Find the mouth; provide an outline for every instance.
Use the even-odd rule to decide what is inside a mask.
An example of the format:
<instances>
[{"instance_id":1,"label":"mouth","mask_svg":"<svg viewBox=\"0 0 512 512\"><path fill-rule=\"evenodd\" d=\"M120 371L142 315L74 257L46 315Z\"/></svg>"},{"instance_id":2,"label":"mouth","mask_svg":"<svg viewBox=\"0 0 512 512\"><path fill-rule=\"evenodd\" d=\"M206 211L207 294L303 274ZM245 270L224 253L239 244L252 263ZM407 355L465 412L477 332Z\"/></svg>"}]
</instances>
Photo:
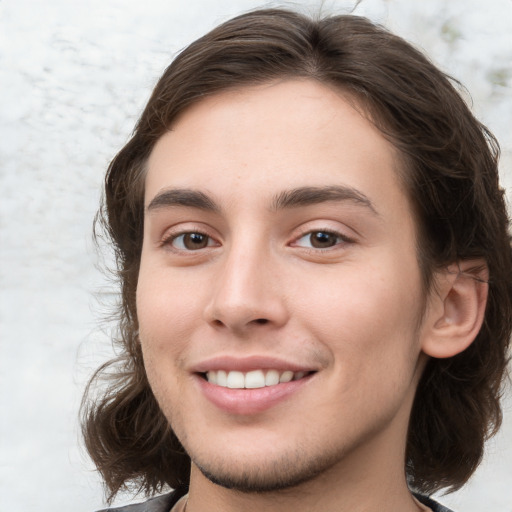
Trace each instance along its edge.
<instances>
[{"instance_id":1,"label":"mouth","mask_svg":"<svg viewBox=\"0 0 512 512\"><path fill-rule=\"evenodd\" d=\"M198 374L209 383L217 386L232 389L256 389L275 386L303 379L314 373L313 371L298 371L270 369L257 369L246 372L231 370L212 370Z\"/></svg>"},{"instance_id":2,"label":"mouth","mask_svg":"<svg viewBox=\"0 0 512 512\"><path fill-rule=\"evenodd\" d=\"M201 394L219 410L234 416L249 416L261 414L272 409L280 403L290 400L295 396L300 396L300 390L305 389L320 369L308 367L294 362L271 357L259 356L240 358L225 356L220 356L198 364L192 369Z\"/></svg>"}]
</instances>

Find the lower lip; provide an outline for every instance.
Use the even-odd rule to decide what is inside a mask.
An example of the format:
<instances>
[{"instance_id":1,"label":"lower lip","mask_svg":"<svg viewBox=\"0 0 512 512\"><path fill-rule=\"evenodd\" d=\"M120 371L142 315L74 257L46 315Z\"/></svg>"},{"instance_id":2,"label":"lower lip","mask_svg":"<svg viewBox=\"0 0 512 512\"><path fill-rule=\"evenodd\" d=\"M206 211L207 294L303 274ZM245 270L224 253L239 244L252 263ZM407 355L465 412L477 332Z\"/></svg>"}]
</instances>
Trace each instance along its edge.
<instances>
[{"instance_id":1,"label":"lower lip","mask_svg":"<svg viewBox=\"0 0 512 512\"><path fill-rule=\"evenodd\" d=\"M265 411L288 399L312 378L313 374L298 380L266 387L253 389L234 389L223 387L210 383L198 375L196 377L202 392L205 397L218 408L228 413L240 415L248 415L257 414Z\"/></svg>"}]
</instances>

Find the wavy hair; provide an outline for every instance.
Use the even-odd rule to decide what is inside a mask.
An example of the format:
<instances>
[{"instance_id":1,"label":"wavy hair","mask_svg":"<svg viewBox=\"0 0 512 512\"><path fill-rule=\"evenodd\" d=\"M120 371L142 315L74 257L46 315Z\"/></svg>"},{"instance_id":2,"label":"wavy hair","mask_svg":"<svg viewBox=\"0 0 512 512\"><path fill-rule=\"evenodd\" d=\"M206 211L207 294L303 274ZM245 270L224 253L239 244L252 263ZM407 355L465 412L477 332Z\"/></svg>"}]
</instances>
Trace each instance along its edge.
<instances>
[{"instance_id":1,"label":"wavy hair","mask_svg":"<svg viewBox=\"0 0 512 512\"><path fill-rule=\"evenodd\" d=\"M166 487L179 488L188 486L190 461L159 408L146 377L138 335L138 326L135 299L143 235L143 205L145 165L154 145L187 107L220 91L287 78L309 78L347 92L401 154L403 162L401 175L415 213L418 230L418 259L427 290L434 270L460 260L484 258L489 270L489 294L483 327L470 347L456 357L430 360L422 377L411 414L404 465L411 488L426 494L441 489L455 490L465 483L482 459L484 441L499 428L501 420L500 395L506 370L507 354L512 326L512 257L504 195L498 184L499 145L490 132L474 118L458 91L459 85L407 42L361 16L341 15L316 20L287 10L267 9L244 14L224 23L183 50L161 76L135 128L132 138L113 159L106 173L104 199L98 218L115 250L121 291L117 343L120 355L97 370L86 391L82 407L83 433L88 451L102 475L112 499L120 489L131 486L150 495Z\"/></svg>"}]
</instances>

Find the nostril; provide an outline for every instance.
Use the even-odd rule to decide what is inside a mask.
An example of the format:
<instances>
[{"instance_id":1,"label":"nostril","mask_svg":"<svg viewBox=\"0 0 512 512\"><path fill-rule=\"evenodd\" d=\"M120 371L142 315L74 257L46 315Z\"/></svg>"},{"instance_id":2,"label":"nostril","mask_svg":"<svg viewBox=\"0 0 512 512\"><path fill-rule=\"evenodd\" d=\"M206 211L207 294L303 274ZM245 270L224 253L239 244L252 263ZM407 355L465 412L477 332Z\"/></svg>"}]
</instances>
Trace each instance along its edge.
<instances>
[{"instance_id":1,"label":"nostril","mask_svg":"<svg viewBox=\"0 0 512 512\"><path fill-rule=\"evenodd\" d=\"M261 325L268 323L268 319L260 318L261 319L256 319L255 322L259 324L263 324Z\"/></svg>"}]
</instances>

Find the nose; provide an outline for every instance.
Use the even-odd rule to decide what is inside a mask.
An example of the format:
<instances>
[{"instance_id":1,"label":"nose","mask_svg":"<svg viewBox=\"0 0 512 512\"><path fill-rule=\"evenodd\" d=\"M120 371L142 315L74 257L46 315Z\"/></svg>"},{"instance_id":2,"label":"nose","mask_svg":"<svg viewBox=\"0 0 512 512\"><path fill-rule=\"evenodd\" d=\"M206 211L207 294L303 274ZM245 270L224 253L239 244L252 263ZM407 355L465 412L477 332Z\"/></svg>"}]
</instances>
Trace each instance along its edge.
<instances>
[{"instance_id":1,"label":"nose","mask_svg":"<svg viewBox=\"0 0 512 512\"><path fill-rule=\"evenodd\" d=\"M248 250L238 251L233 249L226 257L224 261L218 263L219 267L211 297L205 308L205 320L216 328L223 328L242 336L256 328L264 326L268 329L273 329L283 326L288 321L288 313L285 296L280 277L278 265L274 264L270 255L263 250L254 251Z\"/></svg>"}]
</instances>

